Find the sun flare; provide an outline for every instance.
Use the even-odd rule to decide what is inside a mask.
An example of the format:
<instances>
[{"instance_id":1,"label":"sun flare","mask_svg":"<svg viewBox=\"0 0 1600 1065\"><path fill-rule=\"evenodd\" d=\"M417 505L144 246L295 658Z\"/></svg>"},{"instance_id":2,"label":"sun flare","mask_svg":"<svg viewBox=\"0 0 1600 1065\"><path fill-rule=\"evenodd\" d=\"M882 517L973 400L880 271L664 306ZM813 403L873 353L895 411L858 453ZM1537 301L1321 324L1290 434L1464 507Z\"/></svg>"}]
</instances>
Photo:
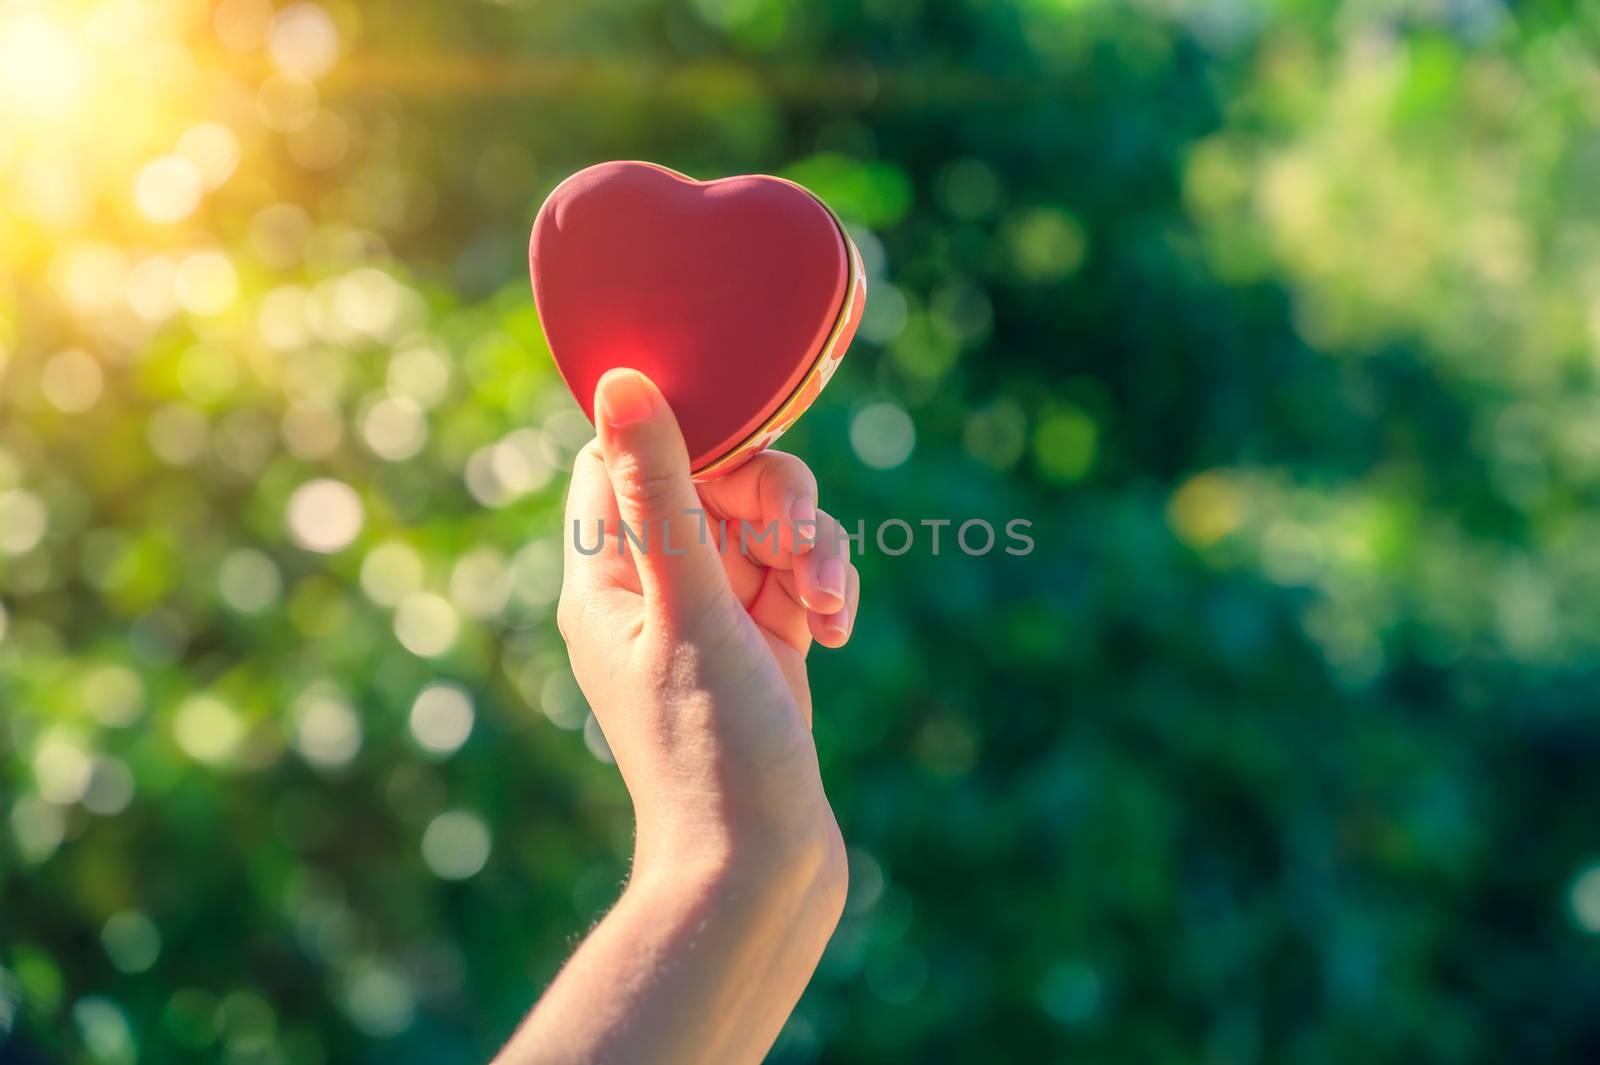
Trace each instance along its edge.
<instances>
[{"instance_id":1,"label":"sun flare","mask_svg":"<svg viewBox=\"0 0 1600 1065\"><path fill-rule=\"evenodd\" d=\"M92 71L92 60L79 35L53 17L41 11L25 11L18 15L0 14L0 92L12 117L35 120L53 120L72 113L81 106Z\"/></svg>"}]
</instances>

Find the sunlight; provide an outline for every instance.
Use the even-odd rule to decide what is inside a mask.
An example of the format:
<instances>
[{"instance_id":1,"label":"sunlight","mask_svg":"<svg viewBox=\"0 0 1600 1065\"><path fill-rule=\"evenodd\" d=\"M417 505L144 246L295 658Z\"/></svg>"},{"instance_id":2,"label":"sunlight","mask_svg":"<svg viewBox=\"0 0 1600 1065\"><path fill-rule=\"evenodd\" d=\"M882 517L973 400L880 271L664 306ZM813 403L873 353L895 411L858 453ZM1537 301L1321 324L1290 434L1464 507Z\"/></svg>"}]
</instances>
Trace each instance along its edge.
<instances>
[{"instance_id":1,"label":"sunlight","mask_svg":"<svg viewBox=\"0 0 1600 1065\"><path fill-rule=\"evenodd\" d=\"M8 19L0 15L0 93L8 110L34 121L57 120L76 112L83 103L93 65L92 58L76 35L43 12L27 11Z\"/></svg>"},{"instance_id":2,"label":"sunlight","mask_svg":"<svg viewBox=\"0 0 1600 1065\"><path fill-rule=\"evenodd\" d=\"M199 8L192 1L153 3L140 0L5 0L0 6L0 198L0 270L40 268L69 237L119 242L124 221L170 226L190 220L204 195L227 178L238 164L239 145L234 132L191 111L186 101L196 92L198 69L185 39L197 26Z\"/></svg>"}]
</instances>

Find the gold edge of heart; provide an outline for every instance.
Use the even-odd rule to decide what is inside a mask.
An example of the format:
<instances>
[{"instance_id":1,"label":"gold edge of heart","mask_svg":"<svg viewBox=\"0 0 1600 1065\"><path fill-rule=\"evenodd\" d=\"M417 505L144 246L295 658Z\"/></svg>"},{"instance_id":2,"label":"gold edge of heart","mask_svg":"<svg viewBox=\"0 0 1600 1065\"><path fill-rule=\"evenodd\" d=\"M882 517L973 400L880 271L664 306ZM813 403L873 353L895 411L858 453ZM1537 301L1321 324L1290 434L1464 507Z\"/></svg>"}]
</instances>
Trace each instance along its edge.
<instances>
[{"instance_id":1,"label":"gold edge of heart","mask_svg":"<svg viewBox=\"0 0 1600 1065\"><path fill-rule=\"evenodd\" d=\"M819 197L793 182L822 206L834 223L845 248L848 267L845 295L835 322L807 372L789 395L762 424L739 443L719 457L691 473L695 479L707 480L728 472L758 451L776 440L817 397L801 402L813 380L824 378L818 389L818 395L831 373L832 355L853 314L864 270L857 247L837 214Z\"/></svg>"}]
</instances>

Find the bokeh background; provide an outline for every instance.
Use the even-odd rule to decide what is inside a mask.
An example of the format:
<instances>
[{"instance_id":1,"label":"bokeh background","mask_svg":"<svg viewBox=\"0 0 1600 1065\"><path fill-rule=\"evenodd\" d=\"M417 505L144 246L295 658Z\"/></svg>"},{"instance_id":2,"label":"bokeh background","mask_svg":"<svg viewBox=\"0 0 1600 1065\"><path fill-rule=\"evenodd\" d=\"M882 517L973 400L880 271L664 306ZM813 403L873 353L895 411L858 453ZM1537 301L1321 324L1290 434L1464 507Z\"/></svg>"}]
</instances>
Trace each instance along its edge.
<instances>
[{"instance_id":1,"label":"bokeh background","mask_svg":"<svg viewBox=\"0 0 1600 1065\"><path fill-rule=\"evenodd\" d=\"M541 197L571 170L608 157L649 158L702 177L766 170L807 182L848 221L872 271L868 316L843 371L786 442L819 472L825 506L848 519L1032 520L1033 555L967 557L945 540L894 558L866 545L862 616L848 650L814 656L818 749L851 855L851 901L815 980L772 1055L773 1062L1574 1062L1600 1059L1600 157L1600 7L1533 0L427 0L3 0L0 25L0 1029L54 1063L484 1062L618 890L631 843L627 800L567 667L553 621L564 469L590 431L551 369L525 278L525 235Z\"/></svg>"}]
</instances>

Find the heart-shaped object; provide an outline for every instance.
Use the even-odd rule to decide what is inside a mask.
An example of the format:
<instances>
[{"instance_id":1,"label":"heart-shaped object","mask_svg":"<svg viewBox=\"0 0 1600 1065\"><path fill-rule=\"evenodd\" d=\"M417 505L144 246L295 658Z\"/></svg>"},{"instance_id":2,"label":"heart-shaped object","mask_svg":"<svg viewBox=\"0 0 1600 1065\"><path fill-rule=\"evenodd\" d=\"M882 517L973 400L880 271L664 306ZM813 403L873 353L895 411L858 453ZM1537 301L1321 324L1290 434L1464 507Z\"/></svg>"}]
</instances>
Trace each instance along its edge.
<instances>
[{"instance_id":1,"label":"heart-shaped object","mask_svg":"<svg viewBox=\"0 0 1600 1065\"><path fill-rule=\"evenodd\" d=\"M629 366L646 374L660 387L682 426L694 475L702 480L725 473L778 438L820 393L852 339L865 303L865 280L858 251L837 219L819 199L797 184L772 176L746 175L701 183L653 163L620 161L592 166L562 181L540 208L530 240L530 269L537 308L557 367L592 422L594 388L607 369Z\"/></svg>"}]
</instances>

